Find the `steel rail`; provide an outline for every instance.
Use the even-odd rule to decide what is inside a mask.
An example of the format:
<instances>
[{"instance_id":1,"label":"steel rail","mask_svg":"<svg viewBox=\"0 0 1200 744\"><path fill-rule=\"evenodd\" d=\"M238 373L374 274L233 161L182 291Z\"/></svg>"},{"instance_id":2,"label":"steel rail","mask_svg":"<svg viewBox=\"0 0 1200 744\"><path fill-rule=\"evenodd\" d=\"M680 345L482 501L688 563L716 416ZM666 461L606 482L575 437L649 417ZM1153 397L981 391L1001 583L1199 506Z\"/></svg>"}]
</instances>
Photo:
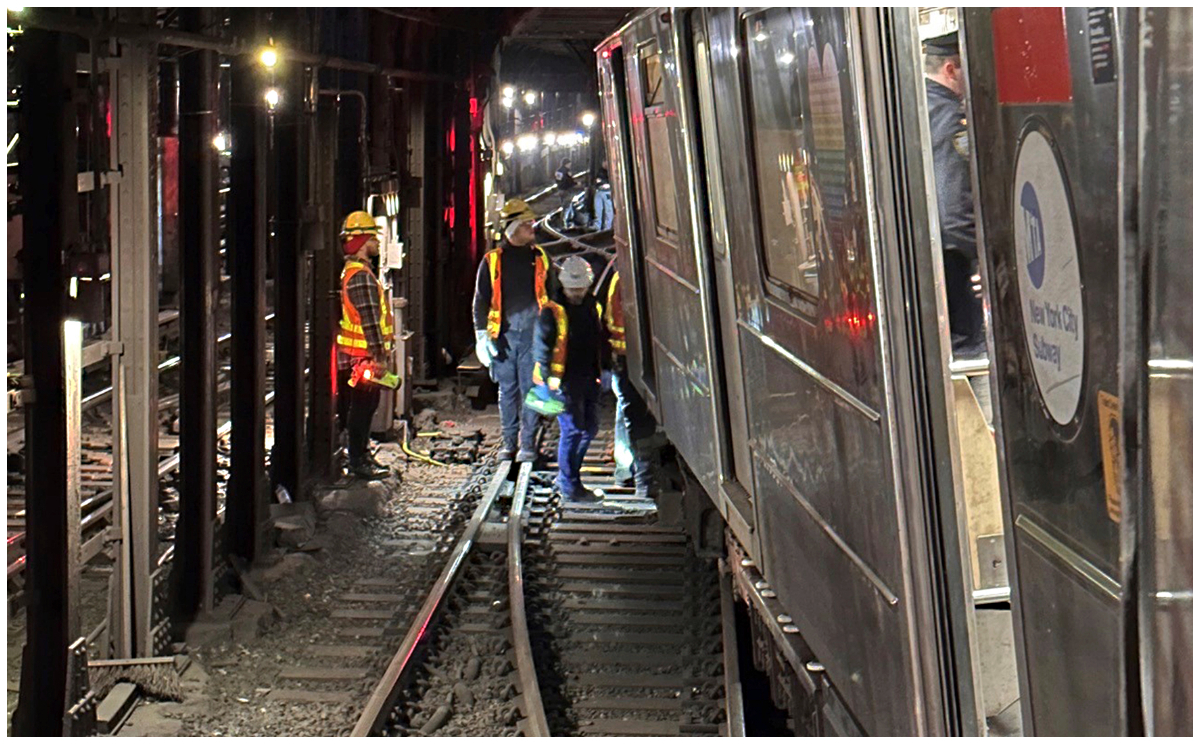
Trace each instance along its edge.
<instances>
[{"instance_id":1,"label":"steel rail","mask_svg":"<svg viewBox=\"0 0 1200 744\"><path fill-rule=\"evenodd\" d=\"M745 727L743 693L740 679L738 642L736 631L731 572L726 559L722 557L719 561L719 574L725 697L727 728L725 735L731 737L746 737Z\"/></svg>"},{"instance_id":2,"label":"steel rail","mask_svg":"<svg viewBox=\"0 0 1200 744\"><path fill-rule=\"evenodd\" d=\"M525 607L524 584L521 546L523 538L523 525L526 500L533 463L523 463L519 472L510 509L507 532L508 546L507 566L513 648L525 715L522 733L528 737L547 737L551 735L543 704L530 640Z\"/></svg>"},{"instance_id":3,"label":"steel rail","mask_svg":"<svg viewBox=\"0 0 1200 744\"><path fill-rule=\"evenodd\" d=\"M452 551L450 557L406 634L400 647L368 700L350 735L359 737L372 735L385 723L400 695L414 664L414 658L419 646L430 637L430 632L442 610L446 601L484 522L496 501L510 473L512 460L504 460L499 463L486 492L458 542Z\"/></svg>"}]
</instances>

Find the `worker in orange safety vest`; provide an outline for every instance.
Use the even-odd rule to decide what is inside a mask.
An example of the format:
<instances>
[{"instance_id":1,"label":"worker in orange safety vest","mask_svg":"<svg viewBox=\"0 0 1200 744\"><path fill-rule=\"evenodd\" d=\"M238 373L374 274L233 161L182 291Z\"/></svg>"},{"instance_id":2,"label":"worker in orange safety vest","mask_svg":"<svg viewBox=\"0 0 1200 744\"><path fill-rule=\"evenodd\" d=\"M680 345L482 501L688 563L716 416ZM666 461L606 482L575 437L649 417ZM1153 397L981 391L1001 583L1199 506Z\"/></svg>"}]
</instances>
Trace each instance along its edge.
<instances>
[{"instance_id":1,"label":"worker in orange safety vest","mask_svg":"<svg viewBox=\"0 0 1200 744\"><path fill-rule=\"evenodd\" d=\"M603 320L612 357L611 389L616 399L614 434L615 485L621 487L634 487L636 497L649 498L654 490L654 479L648 453L653 447L651 439L656 431L657 425L643 399L639 396L630 379L626 359L626 333L621 291L623 287L620 275L614 262L609 273L609 277L600 294L603 299Z\"/></svg>"},{"instance_id":2,"label":"worker in orange safety vest","mask_svg":"<svg viewBox=\"0 0 1200 744\"><path fill-rule=\"evenodd\" d=\"M379 255L378 227L371 215L364 211L356 211L347 216L342 229L343 268L340 280L340 292L342 313L336 340L338 380L338 415L340 427L347 435L348 469L351 475L368 480L377 480L388 474L388 470L380 466L369 449L370 427L382 393L378 384L352 383L355 378L362 378L364 368L370 370L366 377L388 369L394 338L394 321L387 293L371 267L371 259Z\"/></svg>"},{"instance_id":3,"label":"worker in orange safety vest","mask_svg":"<svg viewBox=\"0 0 1200 744\"><path fill-rule=\"evenodd\" d=\"M477 356L499 388L499 407L503 440L499 456L500 460L534 461L537 457L535 440L539 417L537 413L524 407L522 402L532 387L534 329L541 309L545 306L555 281L551 263L546 253L534 243L536 215L523 199L509 199L500 212L500 225L504 236L499 245L485 254L478 268L473 308Z\"/></svg>"}]
</instances>

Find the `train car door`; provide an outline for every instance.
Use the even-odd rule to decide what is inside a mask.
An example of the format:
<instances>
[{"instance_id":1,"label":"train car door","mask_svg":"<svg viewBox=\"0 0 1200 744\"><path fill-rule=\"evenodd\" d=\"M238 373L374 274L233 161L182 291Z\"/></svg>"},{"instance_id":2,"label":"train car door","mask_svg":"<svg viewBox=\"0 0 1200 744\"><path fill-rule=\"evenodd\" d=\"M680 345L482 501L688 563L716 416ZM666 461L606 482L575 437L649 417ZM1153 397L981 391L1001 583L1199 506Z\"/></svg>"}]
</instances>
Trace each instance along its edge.
<instances>
[{"instance_id":1,"label":"train car door","mask_svg":"<svg viewBox=\"0 0 1200 744\"><path fill-rule=\"evenodd\" d=\"M1127 46L1135 13L1104 8L1013 8L965 10L963 37L976 171L980 239L992 306L991 345L1007 549L1014 586L1013 596L1024 733L1034 735L1118 735L1130 732L1125 638L1130 629L1129 558L1121 528L1132 507L1123 497L1124 421L1135 414L1121 384L1121 368L1128 358L1122 346L1122 301L1129 288L1123 234L1136 162L1122 150L1122 127L1133 132L1121 103L1136 93L1136 78L1122 62L1137 46Z\"/></svg>"},{"instance_id":2,"label":"train car door","mask_svg":"<svg viewBox=\"0 0 1200 744\"><path fill-rule=\"evenodd\" d=\"M638 222L628 209L618 207L614 216L614 238L618 268L628 289L622 292L627 328L636 330L627 334L627 360L631 379L638 381L649 406L658 414L653 351L650 327L651 320L646 294L644 265L641 259L643 247ZM602 129L609 157L609 169L617 205L631 205L635 203L632 181L634 177L624 46L615 40L599 49L598 62L602 112Z\"/></svg>"},{"instance_id":3,"label":"train car door","mask_svg":"<svg viewBox=\"0 0 1200 744\"><path fill-rule=\"evenodd\" d=\"M714 407L720 510L739 539L745 546L753 545L753 484L743 371L736 327L736 310L721 160L721 140L716 119L708 41L703 8L676 15L675 28L678 58L686 60L681 69L685 108L681 113L689 137L684 143L694 180L691 200L695 213L696 245L710 354L714 367Z\"/></svg>"},{"instance_id":4,"label":"train car door","mask_svg":"<svg viewBox=\"0 0 1200 744\"><path fill-rule=\"evenodd\" d=\"M660 421L695 476L710 494L717 493L712 371L709 355L704 296L695 248L694 224L689 195L690 181L682 133L679 70L672 35L672 15L650 12L637 17L624 35L636 190L644 272L649 302L651 338L659 388L672 394L659 396Z\"/></svg>"}]
</instances>

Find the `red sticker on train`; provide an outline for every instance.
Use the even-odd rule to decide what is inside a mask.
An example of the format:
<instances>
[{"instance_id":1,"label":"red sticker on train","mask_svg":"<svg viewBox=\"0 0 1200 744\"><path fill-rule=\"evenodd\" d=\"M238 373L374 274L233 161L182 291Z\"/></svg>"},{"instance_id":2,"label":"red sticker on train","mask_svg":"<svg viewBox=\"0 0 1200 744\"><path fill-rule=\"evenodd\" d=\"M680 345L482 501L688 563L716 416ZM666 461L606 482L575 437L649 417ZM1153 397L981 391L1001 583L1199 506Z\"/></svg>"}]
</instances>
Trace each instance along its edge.
<instances>
[{"instance_id":1,"label":"red sticker on train","mask_svg":"<svg viewBox=\"0 0 1200 744\"><path fill-rule=\"evenodd\" d=\"M996 9L992 13L993 39L998 101L1002 104L1025 104L1068 103L1072 101L1072 84L1064 12L1062 8L1013 8Z\"/></svg>"}]
</instances>

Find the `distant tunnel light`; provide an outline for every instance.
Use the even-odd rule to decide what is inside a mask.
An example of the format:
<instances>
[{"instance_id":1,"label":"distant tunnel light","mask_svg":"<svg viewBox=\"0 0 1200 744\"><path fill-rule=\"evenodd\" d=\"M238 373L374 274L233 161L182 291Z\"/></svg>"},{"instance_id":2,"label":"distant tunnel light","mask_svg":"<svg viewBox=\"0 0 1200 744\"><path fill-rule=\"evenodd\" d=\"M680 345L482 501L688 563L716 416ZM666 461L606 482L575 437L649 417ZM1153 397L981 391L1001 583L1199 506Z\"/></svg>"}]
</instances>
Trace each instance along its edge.
<instances>
[{"instance_id":1,"label":"distant tunnel light","mask_svg":"<svg viewBox=\"0 0 1200 744\"><path fill-rule=\"evenodd\" d=\"M545 145L550 146L554 145L556 140L556 135L551 132L544 135L543 142Z\"/></svg>"},{"instance_id":2,"label":"distant tunnel light","mask_svg":"<svg viewBox=\"0 0 1200 744\"><path fill-rule=\"evenodd\" d=\"M503 98L501 102L503 106L507 108L511 108L514 102L511 97Z\"/></svg>"},{"instance_id":3,"label":"distant tunnel light","mask_svg":"<svg viewBox=\"0 0 1200 744\"><path fill-rule=\"evenodd\" d=\"M276 51L273 46L269 46L260 51L259 59L262 65L268 68L272 68L278 63L278 56Z\"/></svg>"},{"instance_id":4,"label":"distant tunnel light","mask_svg":"<svg viewBox=\"0 0 1200 744\"><path fill-rule=\"evenodd\" d=\"M228 141L224 133L219 133L212 139L213 147L219 152L223 152L227 150Z\"/></svg>"},{"instance_id":5,"label":"distant tunnel light","mask_svg":"<svg viewBox=\"0 0 1200 744\"><path fill-rule=\"evenodd\" d=\"M591 112L586 112L581 115L581 120L584 126L588 128L592 127L595 122L596 116Z\"/></svg>"},{"instance_id":6,"label":"distant tunnel light","mask_svg":"<svg viewBox=\"0 0 1200 744\"><path fill-rule=\"evenodd\" d=\"M268 88L264 94L264 99L268 105L269 108L273 110L277 107L281 99L280 93L277 88L271 87L273 88Z\"/></svg>"},{"instance_id":7,"label":"distant tunnel light","mask_svg":"<svg viewBox=\"0 0 1200 744\"><path fill-rule=\"evenodd\" d=\"M536 135L528 134L520 137L517 141L517 147L523 152L527 152L536 148L538 143L538 139Z\"/></svg>"},{"instance_id":8,"label":"distant tunnel light","mask_svg":"<svg viewBox=\"0 0 1200 744\"><path fill-rule=\"evenodd\" d=\"M515 95L515 90L513 86L505 86L502 91L503 97L505 98L512 99Z\"/></svg>"},{"instance_id":9,"label":"distant tunnel light","mask_svg":"<svg viewBox=\"0 0 1200 744\"><path fill-rule=\"evenodd\" d=\"M501 145L501 150L505 156L511 156L514 150L514 143L510 140L505 140Z\"/></svg>"},{"instance_id":10,"label":"distant tunnel light","mask_svg":"<svg viewBox=\"0 0 1200 744\"><path fill-rule=\"evenodd\" d=\"M537 100L537 93L533 91L527 91L524 95L524 100L526 104L531 106L535 104Z\"/></svg>"}]
</instances>

